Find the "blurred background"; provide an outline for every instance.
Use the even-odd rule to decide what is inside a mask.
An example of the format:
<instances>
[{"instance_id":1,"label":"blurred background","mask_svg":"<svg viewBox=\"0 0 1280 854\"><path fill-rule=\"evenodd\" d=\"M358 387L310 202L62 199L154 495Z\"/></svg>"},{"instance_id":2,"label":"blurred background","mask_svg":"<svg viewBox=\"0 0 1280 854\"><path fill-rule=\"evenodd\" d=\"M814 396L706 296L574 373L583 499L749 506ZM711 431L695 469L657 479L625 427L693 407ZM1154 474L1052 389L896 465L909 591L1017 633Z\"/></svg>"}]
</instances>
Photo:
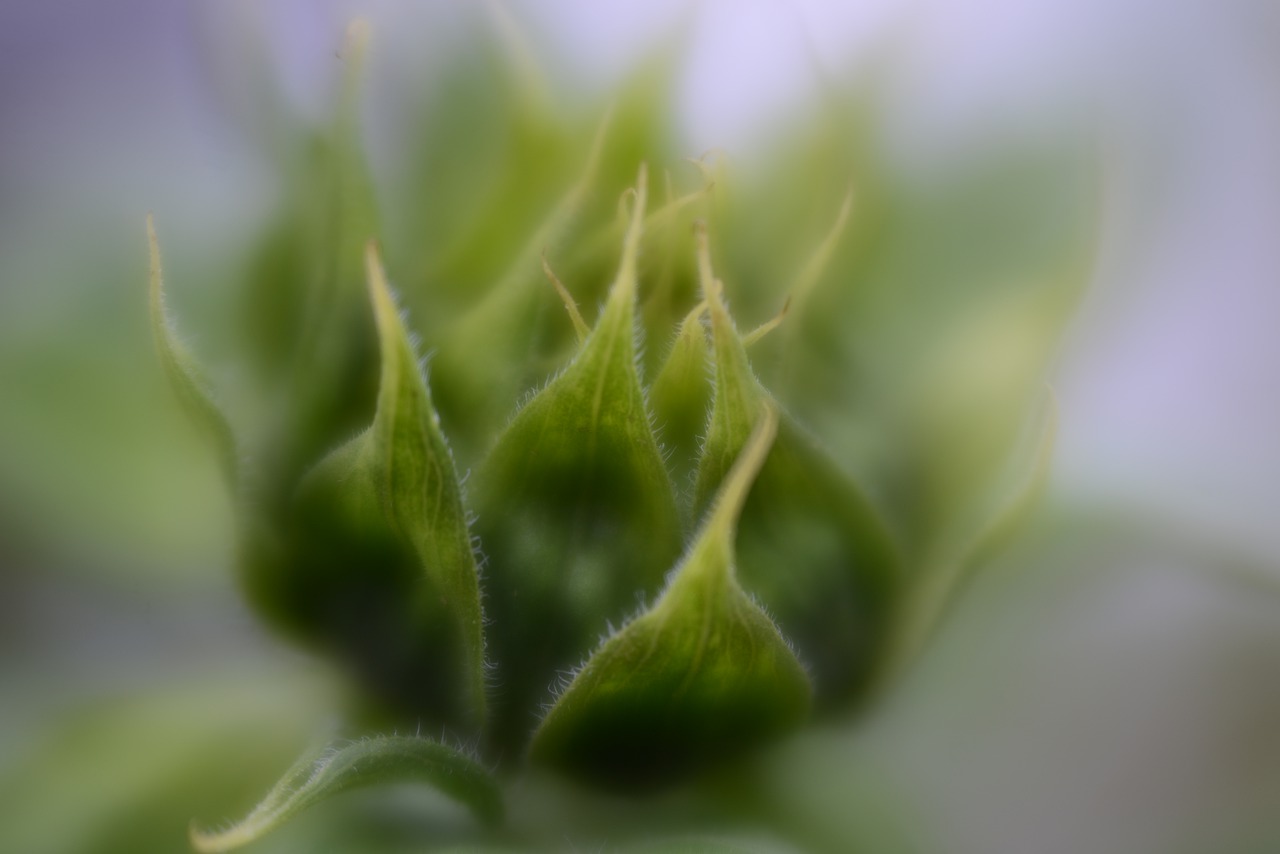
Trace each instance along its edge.
<instances>
[{"instance_id":1,"label":"blurred background","mask_svg":"<svg viewBox=\"0 0 1280 854\"><path fill-rule=\"evenodd\" d=\"M1061 420L1045 513L965 595L916 670L858 731L809 735L813 750L776 759L814 784L778 794L801 815L845 794L903 829L911 850L930 852L1260 852L1280 849L1280 335L1280 7L1268 0L930 0L845 3L799 0L614 3L511 1L510 12L545 61L548 87L585 102L601 98L678 34L670 120L674 150L687 157L722 148L742 174L769 160L779 127L813 121L835 81L874 79L877 135L893 168L927 185L1024 144L1087 136L1097 158L1097 201L1087 289L1073 306L1051 361ZM271 639L238 600L231 511L212 461L168 397L147 329L145 213L156 214L174 303L204 360L235 375L235 343L227 294L286 186L257 134L268 84L299 119L323 123L331 113L345 23L362 14L374 28L362 113L374 180L393 206L408 193L399 171L415 91L448 78L468 56L475 9L456 3L11 0L0 6L0 849L20 852L179 850L188 820L252 801L323 722L331 689L317 664Z\"/></svg>"}]
</instances>

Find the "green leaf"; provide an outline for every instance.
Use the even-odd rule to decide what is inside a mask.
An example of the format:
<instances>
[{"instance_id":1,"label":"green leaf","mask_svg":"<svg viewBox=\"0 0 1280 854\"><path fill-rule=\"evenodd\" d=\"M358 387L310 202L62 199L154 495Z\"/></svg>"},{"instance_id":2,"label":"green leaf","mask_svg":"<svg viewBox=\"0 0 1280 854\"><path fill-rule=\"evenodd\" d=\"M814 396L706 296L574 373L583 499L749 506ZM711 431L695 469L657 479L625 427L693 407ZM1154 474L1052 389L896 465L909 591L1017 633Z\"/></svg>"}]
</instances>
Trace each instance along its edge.
<instances>
[{"instance_id":1,"label":"green leaf","mask_svg":"<svg viewBox=\"0 0 1280 854\"><path fill-rule=\"evenodd\" d=\"M778 629L740 586L735 575L733 543L737 521L751 485L772 445L777 429L777 412L767 406L698 536L655 605L605 641L573 679L543 721L530 748L532 758L604 784L642 786L660 784L744 752L788 732L807 716L811 692L808 677Z\"/></svg>"},{"instance_id":2,"label":"green leaf","mask_svg":"<svg viewBox=\"0 0 1280 854\"><path fill-rule=\"evenodd\" d=\"M406 712L477 730L484 713L483 625L478 576L459 480L412 345L386 281L374 243L365 249L368 285L380 341L382 365L377 410L371 428L324 459L302 483L282 553L262 562L250 582L272 610L285 612L307 633L351 662L376 691Z\"/></svg>"},{"instance_id":3,"label":"green leaf","mask_svg":"<svg viewBox=\"0 0 1280 854\"><path fill-rule=\"evenodd\" d=\"M236 441L230 424L214 399L213 393L198 363L178 337L174 323L166 308L160 252L153 219L149 214L146 222L150 260L150 318L152 331L161 366L180 404L199 430L206 435L213 446L217 461L229 487L236 490L239 477L239 458Z\"/></svg>"},{"instance_id":4,"label":"green leaf","mask_svg":"<svg viewBox=\"0 0 1280 854\"><path fill-rule=\"evenodd\" d=\"M1049 391L1022 447L1016 449L1008 465L995 506L981 509L984 517L978 525L966 532L961 545L942 548L925 564L902 602L878 676L882 679L890 678L908 667L927 644L960 594L973 578L1003 547L1020 527L1043 494L1049 479L1058 423L1057 398Z\"/></svg>"},{"instance_id":5,"label":"green leaf","mask_svg":"<svg viewBox=\"0 0 1280 854\"><path fill-rule=\"evenodd\" d=\"M88 693L84 675L71 673L41 656L20 672L11 669L5 680L5 716L0 722L0 737L6 757L0 768L0 851L93 854L187 851L188 819L194 815L224 815L243 808L247 781L263 788L297 756L297 729L315 719L316 685L253 657L242 657L234 667L193 663L160 679L119 691ZM50 678L64 688L75 686L85 699L51 713Z\"/></svg>"},{"instance_id":6,"label":"green leaf","mask_svg":"<svg viewBox=\"0 0 1280 854\"><path fill-rule=\"evenodd\" d=\"M302 757L252 811L238 823L219 831L202 831L193 826L189 837L197 852L223 852L238 848L264 836L301 812L332 797L354 789L411 782L426 783L467 807L478 820L487 824L499 821L503 813L501 794L495 781L483 767L456 749L432 741L412 737L382 736L365 739Z\"/></svg>"},{"instance_id":7,"label":"green leaf","mask_svg":"<svg viewBox=\"0 0 1280 854\"><path fill-rule=\"evenodd\" d=\"M781 414L777 437L745 504L736 544L742 583L765 606L809 666L819 703L832 706L853 699L867 683L893 611L900 566L897 550L875 508L810 435L785 413ZM731 461L742 452L748 434L763 407L775 404L752 371L743 343L724 302L721 285L712 275L705 230L698 231L699 266L711 318L715 395L697 472L694 512L703 512L721 486Z\"/></svg>"},{"instance_id":8,"label":"green leaf","mask_svg":"<svg viewBox=\"0 0 1280 854\"><path fill-rule=\"evenodd\" d=\"M968 549L966 562L975 567L984 564L1003 549L1022 526L1048 486L1056 443L1059 415L1057 399L1051 388L1046 387L1044 399L1039 412L1033 417L1027 440L1014 453L1003 484L1002 493Z\"/></svg>"},{"instance_id":9,"label":"green leaf","mask_svg":"<svg viewBox=\"0 0 1280 854\"><path fill-rule=\"evenodd\" d=\"M599 321L568 366L517 413L478 474L477 529L489 559L487 592L502 705L498 712L496 739L513 748L523 744L536 723L536 709L547 697L556 672L576 665L612 620L621 620L635 605L638 596L654 594L681 547L681 527L670 480L652 429L636 364L635 310L638 254L646 196L645 172L642 168L620 268Z\"/></svg>"}]
</instances>

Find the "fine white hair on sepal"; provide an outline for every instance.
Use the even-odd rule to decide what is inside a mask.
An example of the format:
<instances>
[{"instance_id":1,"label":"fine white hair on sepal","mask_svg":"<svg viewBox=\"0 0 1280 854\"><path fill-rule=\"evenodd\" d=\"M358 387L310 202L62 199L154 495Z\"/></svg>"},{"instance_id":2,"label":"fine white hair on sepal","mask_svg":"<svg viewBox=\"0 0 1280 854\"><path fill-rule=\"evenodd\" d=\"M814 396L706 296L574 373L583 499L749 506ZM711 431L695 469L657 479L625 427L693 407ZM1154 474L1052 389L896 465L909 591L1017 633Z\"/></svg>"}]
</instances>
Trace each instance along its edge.
<instances>
[{"instance_id":1,"label":"fine white hair on sepal","mask_svg":"<svg viewBox=\"0 0 1280 854\"><path fill-rule=\"evenodd\" d=\"M556 671L552 681L547 685L542 699L538 704L544 718L551 713L562 697L566 694L573 684L587 668L590 661L589 657L576 666L568 669L560 669Z\"/></svg>"},{"instance_id":2,"label":"fine white hair on sepal","mask_svg":"<svg viewBox=\"0 0 1280 854\"><path fill-rule=\"evenodd\" d=\"M793 641L783 630L779 622L771 613L765 603L758 598L756 594L744 588L740 588L753 606L759 610L773 626L777 634L789 651L799 664L812 685L815 678L813 667L804 657Z\"/></svg>"},{"instance_id":3,"label":"fine white hair on sepal","mask_svg":"<svg viewBox=\"0 0 1280 854\"><path fill-rule=\"evenodd\" d=\"M514 408L508 416L503 432L515 421L529 404L562 377L576 360L576 356L570 362L562 366L540 384L525 390L520 396Z\"/></svg>"}]
</instances>

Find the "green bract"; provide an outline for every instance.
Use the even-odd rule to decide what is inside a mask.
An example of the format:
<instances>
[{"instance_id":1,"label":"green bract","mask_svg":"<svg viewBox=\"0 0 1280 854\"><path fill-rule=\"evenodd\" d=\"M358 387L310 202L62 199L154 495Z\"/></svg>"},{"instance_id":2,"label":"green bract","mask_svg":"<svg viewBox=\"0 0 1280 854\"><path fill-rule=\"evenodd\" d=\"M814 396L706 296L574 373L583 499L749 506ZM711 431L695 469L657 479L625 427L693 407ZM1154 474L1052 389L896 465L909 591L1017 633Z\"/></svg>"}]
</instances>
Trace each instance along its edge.
<instances>
[{"instance_id":1,"label":"green bract","mask_svg":"<svg viewBox=\"0 0 1280 854\"><path fill-rule=\"evenodd\" d=\"M872 664L878 637L888 619L899 568L893 544L870 503L822 450L789 416L783 415L777 439L762 465L757 485L743 506L738 545L744 578L800 649L812 671L821 698L844 699L857 692ZM747 353L724 302L721 284L712 274L705 230L699 227L699 269L709 309L714 356L714 400L699 460L694 496L696 513L706 507L744 446L752 426L771 397L751 371Z\"/></svg>"},{"instance_id":2,"label":"green bract","mask_svg":"<svg viewBox=\"0 0 1280 854\"><path fill-rule=\"evenodd\" d=\"M634 306L637 286L637 262L647 195L643 166L619 269L601 317L569 364L516 414L477 475L478 533L491 560L489 597L503 706L496 724L502 742L518 748L538 719L533 713L546 701L557 671L573 667L610 622L623 619L641 596L652 595L681 548L681 525L670 480L650 420L636 363Z\"/></svg>"},{"instance_id":3,"label":"green bract","mask_svg":"<svg viewBox=\"0 0 1280 854\"><path fill-rule=\"evenodd\" d=\"M252 840L312 803L356 785L422 779L491 820L499 817L502 786L530 768L619 792L698 784L814 718L846 719L918 651L964 582L1030 499L1048 464L1050 428L1025 461L996 466L1039 389L1040 337L1012 355L1032 360L976 410L958 393L915 395L956 363L943 348L914 347L929 313L889 313L876 299L893 286L921 293L914 225L935 215L932 202L897 193L864 160L857 121L822 132L857 156L828 160L867 184L862 236L850 237L852 193L816 193L805 230L774 218L773 208L813 183L814 172L785 167L760 196L726 194L732 173L703 164L691 188L663 169L662 202L652 203L648 163L663 162L660 100L639 83L601 119L565 119L528 94L517 73L477 66L460 88L476 97L505 85L519 104L510 114L471 117L506 128L501 153L469 148L443 126L422 150L446 198L406 215L424 243L384 239L356 130L353 77L332 133L300 136L283 160L312 164L292 182L289 208L267 241L248 283L254 386L230 421L166 314L152 226L152 319L161 363L182 403L211 439L236 496L243 588L258 613L275 628L332 661L354 687L347 724L361 739L300 763L249 817L226 832L193 834L202 851L225 850ZM1052 330L1064 293L1049 288L1034 299L985 292L969 316L1022 312ZM468 158L498 157L487 195L459 185L453 166L478 182L484 172ZM912 345L873 359L864 349L897 336ZM421 728L468 745L384 736ZM938 428L953 415L973 430L957 439ZM744 336L734 316L768 319ZM884 365L910 365L899 385ZM893 251L869 249L868 232ZM460 223L439 213L456 202Z\"/></svg>"},{"instance_id":4,"label":"green bract","mask_svg":"<svg viewBox=\"0 0 1280 854\"><path fill-rule=\"evenodd\" d=\"M809 707L810 685L803 667L769 618L741 587L735 574L733 538L743 503L777 432L777 414L772 408L764 408L754 433L720 492L717 502L658 602L607 640L590 658L555 703L535 734L533 756L606 783L660 781L738 754L799 724Z\"/></svg>"},{"instance_id":5,"label":"green bract","mask_svg":"<svg viewBox=\"0 0 1280 854\"><path fill-rule=\"evenodd\" d=\"M500 819L503 811L500 796L494 783L483 767L455 749L420 738L400 737L377 737L357 741L303 756L253 811L240 822L219 831L191 830L193 846L200 852L217 852L233 849L251 841L313 804L345 791L362 787L404 781L424 781L465 805L480 821L490 823Z\"/></svg>"},{"instance_id":6,"label":"green bract","mask_svg":"<svg viewBox=\"0 0 1280 854\"><path fill-rule=\"evenodd\" d=\"M373 426L323 459L299 484L290 549L259 570L282 601L303 590L298 615L321 642L336 642L345 654L366 657L356 661L364 672L376 674L379 691L471 732L484 720L483 641L478 572L456 471L414 351L386 282L373 243L366 250L368 282L381 346L381 382Z\"/></svg>"}]
</instances>

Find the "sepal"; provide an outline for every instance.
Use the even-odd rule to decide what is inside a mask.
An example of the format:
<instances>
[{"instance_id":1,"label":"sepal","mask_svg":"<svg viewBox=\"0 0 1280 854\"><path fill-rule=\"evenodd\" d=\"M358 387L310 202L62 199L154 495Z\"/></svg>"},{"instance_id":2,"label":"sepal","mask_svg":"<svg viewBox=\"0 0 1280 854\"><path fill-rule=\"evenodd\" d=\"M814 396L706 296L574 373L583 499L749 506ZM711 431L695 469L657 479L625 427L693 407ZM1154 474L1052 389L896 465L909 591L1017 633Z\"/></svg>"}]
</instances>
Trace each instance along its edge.
<instances>
[{"instance_id":1,"label":"sepal","mask_svg":"<svg viewBox=\"0 0 1280 854\"><path fill-rule=\"evenodd\" d=\"M793 729L808 715L811 691L806 671L774 624L737 582L733 546L736 525L749 489L777 433L777 411L767 407L723 487L703 528L656 603L605 641L572 680L542 722L531 745L531 758L604 785L645 787L664 783L744 753Z\"/></svg>"},{"instance_id":2,"label":"sepal","mask_svg":"<svg viewBox=\"0 0 1280 854\"><path fill-rule=\"evenodd\" d=\"M484 716L484 646L478 570L460 483L414 349L389 289L373 242L366 248L366 274L382 355L377 409L371 427L330 454L302 480L275 552L246 567L247 585L260 607L287 627L342 659L391 710L477 732Z\"/></svg>"},{"instance_id":3,"label":"sepal","mask_svg":"<svg viewBox=\"0 0 1280 854\"><path fill-rule=\"evenodd\" d=\"M477 475L478 530L489 560L488 591L503 708L499 712L497 741L513 747L523 743L536 722L535 714L557 672L576 663L611 621L621 620L641 596L653 595L681 547L681 528L672 486L651 423L637 366L635 311L638 255L646 197L645 172L642 168L620 268L600 317L570 364L515 415Z\"/></svg>"},{"instance_id":4,"label":"sepal","mask_svg":"<svg viewBox=\"0 0 1280 854\"><path fill-rule=\"evenodd\" d=\"M413 782L429 785L467 808L481 822L489 825L502 819L503 807L500 791L491 775L471 757L452 747L417 737L380 736L367 738L304 755L249 814L235 824L220 830L202 830L193 825L189 834L193 847L203 854L231 851L261 838L304 811L342 793L356 789Z\"/></svg>"}]
</instances>

